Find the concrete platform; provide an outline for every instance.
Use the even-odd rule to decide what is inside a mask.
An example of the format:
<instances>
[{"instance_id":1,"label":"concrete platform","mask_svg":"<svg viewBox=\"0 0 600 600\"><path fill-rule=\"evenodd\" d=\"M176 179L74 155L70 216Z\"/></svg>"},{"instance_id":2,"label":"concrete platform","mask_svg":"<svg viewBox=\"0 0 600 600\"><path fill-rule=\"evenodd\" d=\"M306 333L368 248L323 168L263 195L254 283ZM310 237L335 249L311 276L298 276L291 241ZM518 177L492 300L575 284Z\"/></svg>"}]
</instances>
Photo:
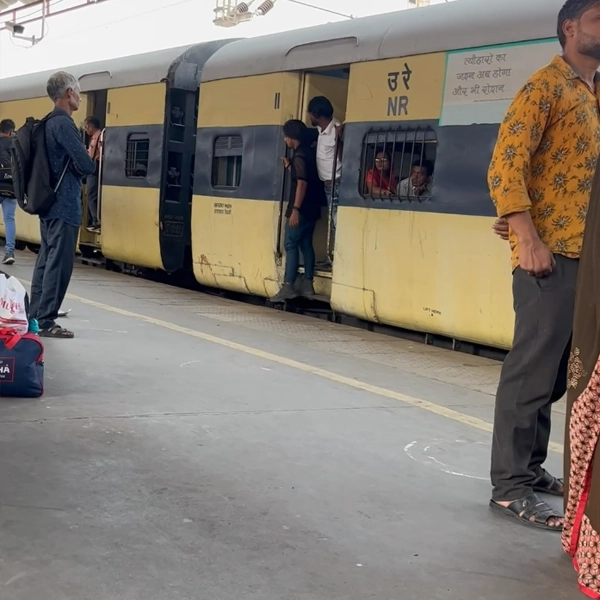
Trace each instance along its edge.
<instances>
[{"instance_id":1,"label":"concrete platform","mask_svg":"<svg viewBox=\"0 0 600 600\"><path fill-rule=\"evenodd\" d=\"M299 316L236 303L86 267L77 267L65 307L74 309L65 323L76 332L76 340L47 340L46 394L41 401L0 400L0 600L505 600L542 597L549 600L581 598L570 563L561 553L558 534L533 531L498 517L489 510L488 468L493 396L499 364ZM560 473L564 410L557 408L550 467ZM34 255L20 253L13 274L28 282Z\"/></svg>"}]
</instances>

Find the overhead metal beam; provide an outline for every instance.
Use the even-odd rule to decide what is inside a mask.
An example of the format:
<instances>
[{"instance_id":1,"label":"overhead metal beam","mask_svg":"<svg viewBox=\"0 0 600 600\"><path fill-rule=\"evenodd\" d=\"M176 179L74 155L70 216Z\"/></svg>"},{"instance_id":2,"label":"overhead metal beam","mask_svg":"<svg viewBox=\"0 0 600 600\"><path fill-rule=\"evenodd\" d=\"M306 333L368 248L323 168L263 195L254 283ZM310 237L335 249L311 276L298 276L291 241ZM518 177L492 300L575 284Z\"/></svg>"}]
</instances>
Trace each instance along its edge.
<instances>
[{"instance_id":1,"label":"overhead metal beam","mask_svg":"<svg viewBox=\"0 0 600 600\"><path fill-rule=\"evenodd\" d=\"M3 6L14 6L14 4L21 3L22 5L15 8L9 8L0 12L0 31L9 31L14 38L24 40L29 42L33 45L42 40L46 34L46 20L53 17L107 1L108 0L73 0L74 4L73 3L67 8L56 9L56 4L53 5L53 0L20 0L20 2L12 0L0 0L0 8ZM40 37L23 35L25 31L26 26L40 21L42 25L42 31Z\"/></svg>"}]
</instances>

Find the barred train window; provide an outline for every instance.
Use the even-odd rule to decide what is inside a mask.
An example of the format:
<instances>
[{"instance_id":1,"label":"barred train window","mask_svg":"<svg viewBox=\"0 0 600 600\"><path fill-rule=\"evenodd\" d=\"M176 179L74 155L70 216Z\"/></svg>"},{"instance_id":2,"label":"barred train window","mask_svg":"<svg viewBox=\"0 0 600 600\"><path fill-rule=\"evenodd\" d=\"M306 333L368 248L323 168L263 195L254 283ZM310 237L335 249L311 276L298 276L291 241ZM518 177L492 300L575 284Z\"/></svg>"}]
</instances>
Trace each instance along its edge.
<instances>
[{"instance_id":1,"label":"barred train window","mask_svg":"<svg viewBox=\"0 0 600 600\"><path fill-rule=\"evenodd\" d=\"M225 188L234 189L239 187L240 183L242 167L243 142L241 136L237 135L229 135L215 138L214 147L212 169L212 186L215 188Z\"/></svg>"},{"instance_id":2,"label":"barred train window","mask_svg":"<svg viewBox=\"0 0 600 600\"><path fill-rule=\"evenodd\" d=\"M146 178L148 173L149 159L149 148L150 142L147 135L134 133L127 136L127 143L125 161L125 174L127 178Z\"/></svg>"},{"instance_id":3,"label":"barred train window","mask_svg":"<svg viewBox=\"0 0 600 600\"><path fill-rule=\"evenodd\" d=\"M398 128L384 130L371 130L365 138L362 155L360 183L362 197L373 200L411 202L429 200L431 196L437 141L436 133L430 127Z\"/></svg>"}]
</instances>

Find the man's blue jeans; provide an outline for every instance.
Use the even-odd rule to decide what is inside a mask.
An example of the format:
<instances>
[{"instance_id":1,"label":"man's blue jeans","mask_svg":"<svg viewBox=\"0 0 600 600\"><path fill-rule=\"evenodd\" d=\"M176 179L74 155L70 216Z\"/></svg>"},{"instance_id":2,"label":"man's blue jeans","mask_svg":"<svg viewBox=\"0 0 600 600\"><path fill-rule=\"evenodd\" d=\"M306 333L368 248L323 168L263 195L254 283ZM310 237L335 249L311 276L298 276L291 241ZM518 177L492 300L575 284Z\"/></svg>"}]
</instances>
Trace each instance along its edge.
<instances>
[{"instance_id":1,"label":"man's blue jeans","mask_svg":"<svg viewBox=\"0 0 600 600\"><path fill-rule=\"evenodd\" d=\"M284 283L290 284L294 284L298 273L299 263L299 252L301 251L304 259L305 279L312 281L314 277L315 265L315 255L313 245L313 238L316 222L307 219L300 214L299 217L299 223L297 227L291 229L288 218L286 222L285 235L286 262Z\"/></svg>"},{"instance_id":2,"label":"man's blue jeans","mask_svg":"<svg viewBox=\"0 0 600 600\"><path fill-rule=\"evenodd\" d=\"M6 242L5 251L7 253L14 253L15 249L16 231L15 216L17 204L17 200L15 199L4 198L2 201L3 218L5 226L5 238Z\"/></svg>"}]
</instances>

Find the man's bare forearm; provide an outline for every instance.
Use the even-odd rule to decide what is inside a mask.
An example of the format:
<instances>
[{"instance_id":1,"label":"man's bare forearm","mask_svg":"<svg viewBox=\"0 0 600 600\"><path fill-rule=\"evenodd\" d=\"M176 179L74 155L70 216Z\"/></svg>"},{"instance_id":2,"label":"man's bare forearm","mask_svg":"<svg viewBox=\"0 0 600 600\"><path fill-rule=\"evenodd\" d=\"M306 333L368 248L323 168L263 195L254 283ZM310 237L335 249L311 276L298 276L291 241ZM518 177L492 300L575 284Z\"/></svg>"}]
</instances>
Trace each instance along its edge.
<instances>
[{"instance_id":1,"label":"man's bare forearm","mask_svg":"<svg viewBox=\"0 0 600 600\"><path fill-rule=\"evenodd\" d=\"M520 244L530 244L540 240L531 216L530 211L523 211L525 212L512 213L505 216L510 228L516 236Z\"/></svg>"}]
</instances>

